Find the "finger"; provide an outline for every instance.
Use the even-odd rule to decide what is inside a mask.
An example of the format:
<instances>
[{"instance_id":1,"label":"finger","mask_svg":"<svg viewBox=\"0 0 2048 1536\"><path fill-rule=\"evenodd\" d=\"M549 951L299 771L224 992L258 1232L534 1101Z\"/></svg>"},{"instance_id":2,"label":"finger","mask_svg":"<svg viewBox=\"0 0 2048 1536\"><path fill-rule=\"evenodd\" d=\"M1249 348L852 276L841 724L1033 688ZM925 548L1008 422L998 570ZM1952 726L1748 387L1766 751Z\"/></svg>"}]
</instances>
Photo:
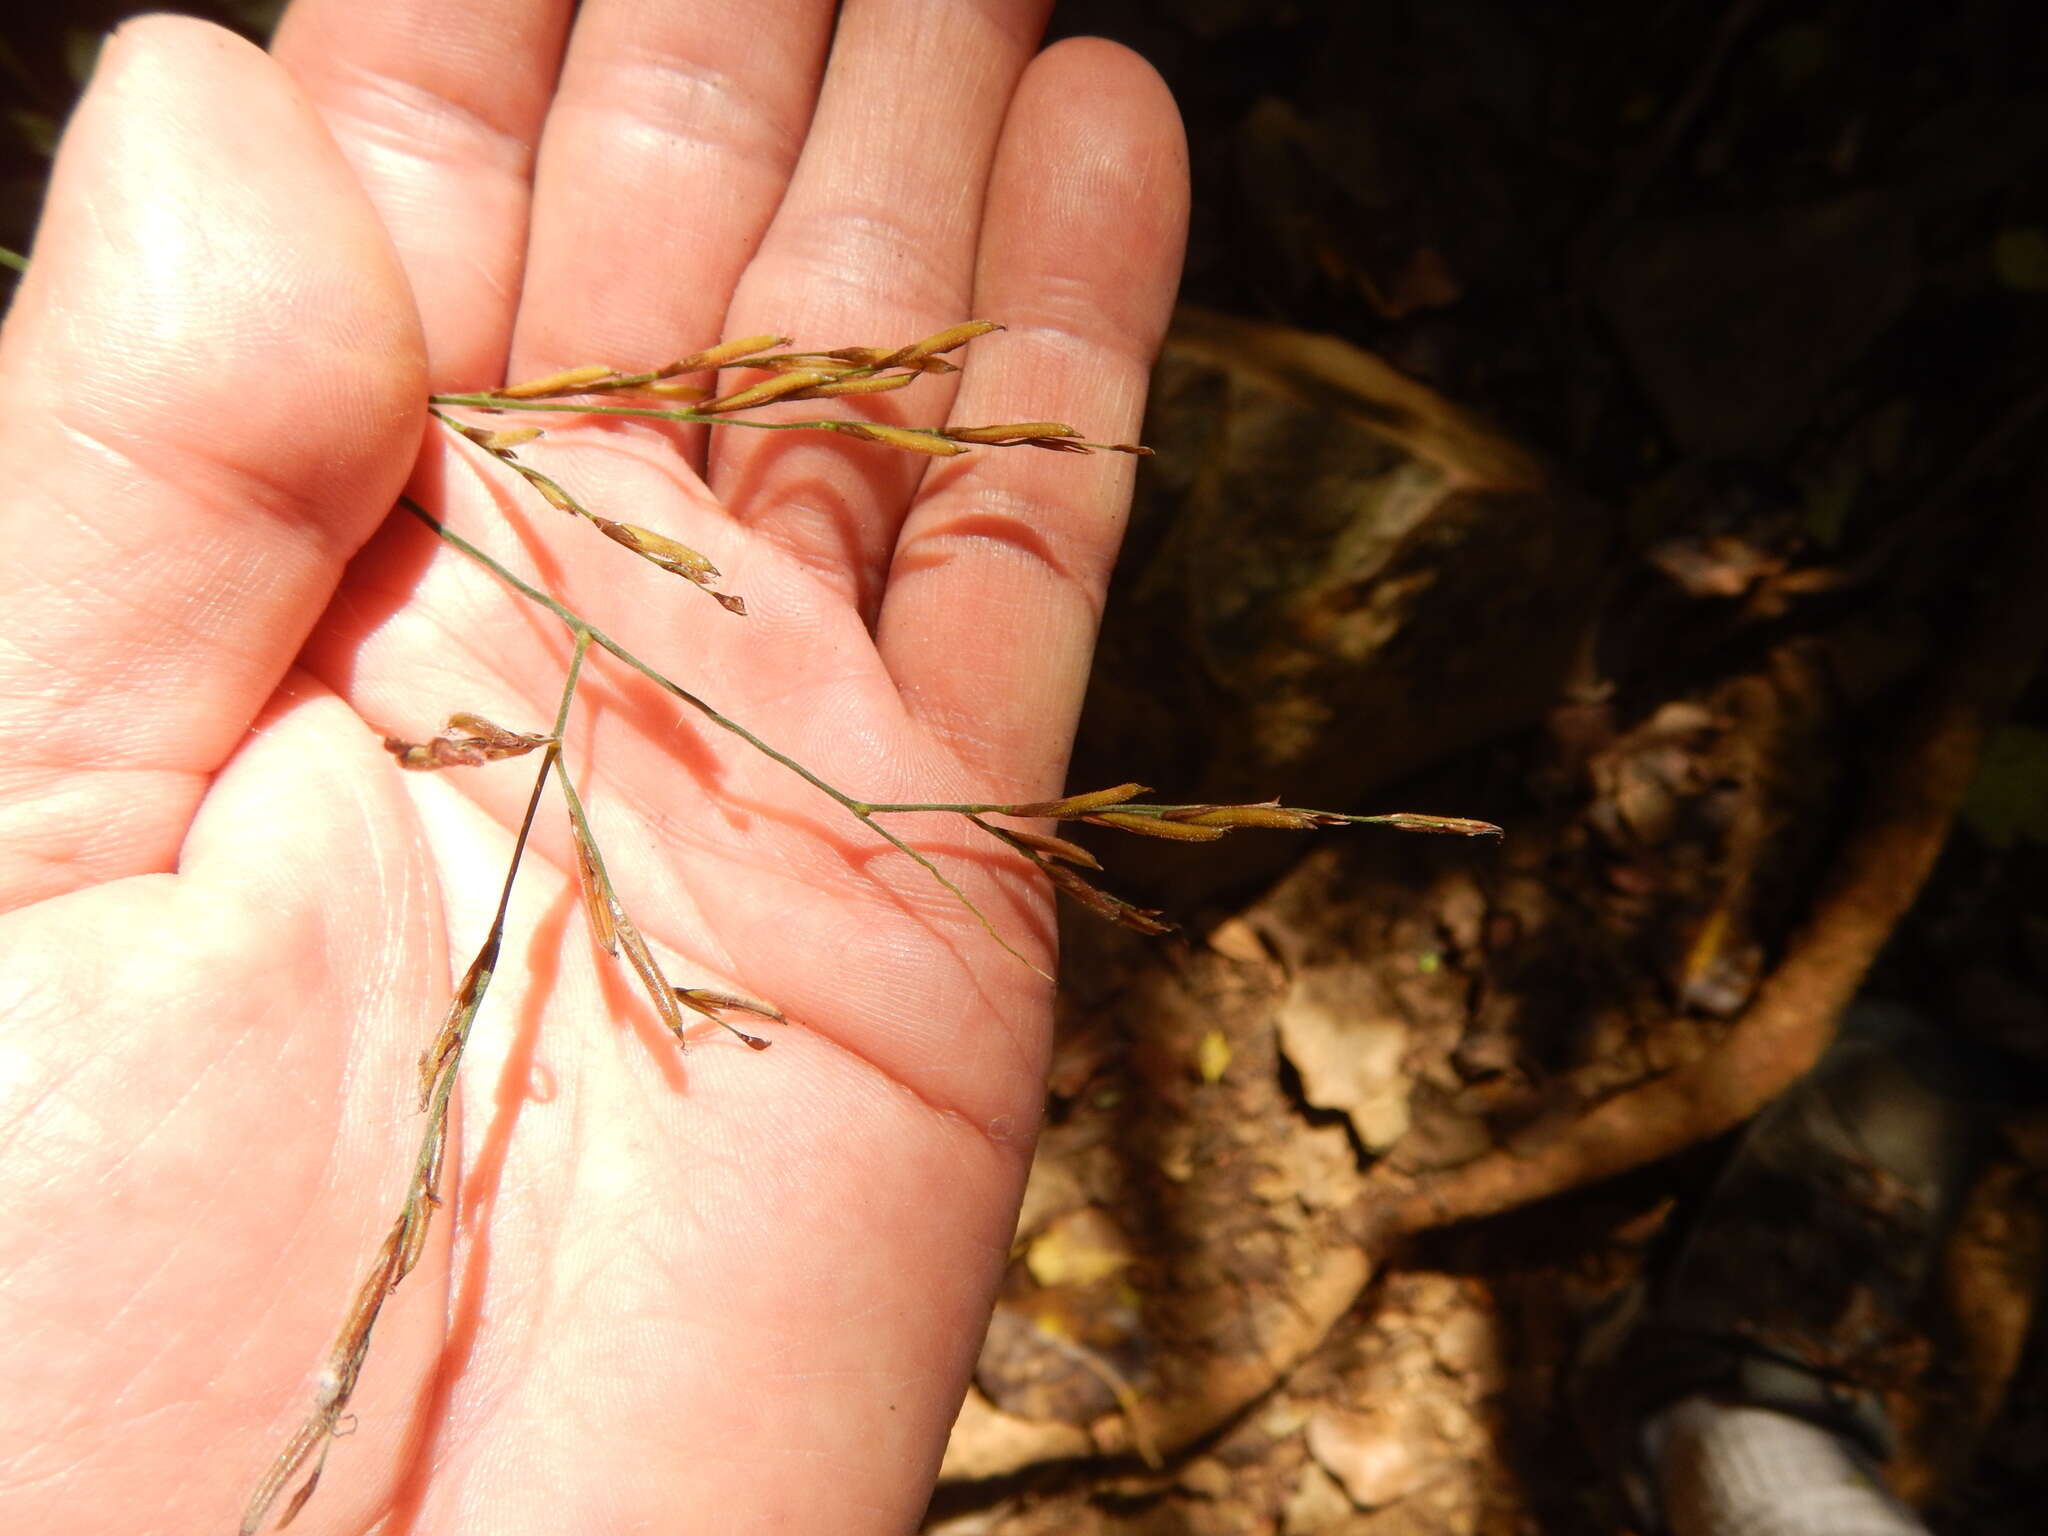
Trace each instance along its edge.
<instances>
[{"instance_id":1,"label":"finger","mask_svg":"<svg viewBox=\"0 0 2048 1536\"><path fill-rule=\"evenodd\" d=\"M1097 39L1058 44L1033 63L1012 104L990 188L974 302L976 312L1003 318L1010 329L977 343L965 369L952 420L967 425L1054 418L1068 421L1096 441L1131 442L1140 426L1149 367L1165 330L1181 258L1187 207L1186 153L1178 115L1164 84L1135 54ZM878 645L911 710L992 786L1033 795L1056 790L1066 761L1105 590L1127 513L1135 465L1124 455L1073 456L1013 447L940 464L902 530L878 627Z\"/></svg>"},{"instance_id":2,"label":"finger","mask_svg":"<svg viewBox=\"0 0 2048 1536\"><path fill-rule=\"evenodd\" d=\"M592 0L579 18L542 144L524 300L515 337L513 374L522 378L585 362L650 367L715 341L733 288L770 222L803 142L831 29L831 0L704 0L686 7L632 0Z\"/></svg>"},{"instance_id":3,"label":"finger","mask_svg":"<svg viewBox=\"0 0 2048 1536\"><path fill-rule=\"evenodd\" d=\"M386 222L419 301L436 389L483 388L502 382L523 267L534 152L555 82L572 0L295 0L278 28L272 50L315 102Z\"/></svg>"},{"instance_id":4,"label":"finger","mask_svg":"<svg viewBox=\"0 0 2048 1536\"><path fill-rule=\"evenodd\" d=\"M417 323L394 252L351 172L309 107L272 60L217 27L161 17L131 24L114 38L60 150L33 259L0 344L0 467L11 491L0 516L0 793L0 908L124 874L169 868L207 778L237 744L327 601L344 563L390 506L418 443L424 373Z\"/></svg>"},{"instance_id":5,"label":"finger","mask_svg":"<svg viewBox=\"0 0 2048 1536\"><path fill-rule=\"evenodd\" d=\"M853 0L844 11L812 129L793 180L757 257L740 285L724 328L731 336L778 331L807 346L900 345L967 317L983 193L1006 103L1037 42L1046 7L1035 0ZM899 520L927 461L801 434L752 433L735 427L713 436L708 479L736 516L795 554L871 613ZM855 413L841 400L830 414L860 414L888 422L932 425L942 421L952 393L946 379L929 377L902 395L877 396Z\"/></svg>"}]
</instances>

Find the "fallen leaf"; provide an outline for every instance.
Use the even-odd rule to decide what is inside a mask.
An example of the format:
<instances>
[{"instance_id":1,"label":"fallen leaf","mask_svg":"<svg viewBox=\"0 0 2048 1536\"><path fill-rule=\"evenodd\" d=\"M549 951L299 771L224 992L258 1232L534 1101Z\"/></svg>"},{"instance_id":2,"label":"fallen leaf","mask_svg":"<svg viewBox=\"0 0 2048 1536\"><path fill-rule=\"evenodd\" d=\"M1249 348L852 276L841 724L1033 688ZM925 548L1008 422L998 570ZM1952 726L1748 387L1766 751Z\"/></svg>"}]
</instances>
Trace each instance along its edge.
<instances>
[{"instance_id":1,"label":"fallen leaf","mask_svg":"<svg viewBox=\"0 0 2048 1536\"><path fill-rule=\"evenodd\" d=\"M1114 1277L1134 1261L1128 1241L1107 1214L1091 1206L1059 1217L1027 1245L1025 1261L1033 1279L1043 1287L1087 1285Z\"/></svg>"}]
</instances>

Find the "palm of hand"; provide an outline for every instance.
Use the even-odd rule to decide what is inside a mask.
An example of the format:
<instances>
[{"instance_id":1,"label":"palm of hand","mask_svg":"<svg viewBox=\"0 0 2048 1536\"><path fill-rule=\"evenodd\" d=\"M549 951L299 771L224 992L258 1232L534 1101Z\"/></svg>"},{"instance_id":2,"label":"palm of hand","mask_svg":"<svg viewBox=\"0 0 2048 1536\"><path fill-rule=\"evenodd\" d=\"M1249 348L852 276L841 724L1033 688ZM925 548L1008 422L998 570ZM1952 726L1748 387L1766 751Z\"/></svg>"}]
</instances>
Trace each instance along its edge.
<instances>
[{"instance_id":1,"label":"palm of hand","mask_svg":"<svg viewBox=\"0 0 2048 1536\"><path fill-rule=\"evenodd\" d=\"M220 1526L312 1393L309 1376L390 1216L418 1137L413 1062L487 922L531 777L519 764L428 778L393 772L372 727L418 735L455 708L536 730L552 719L567 649L561 627L396 520L343 565L408 471L424 370L394 268L346 172L260 58L178 27L110 64L74 135L6 358L13 404L70 357L81 309L178 388L33 417L2 445L81 535L105 509L79 490L111 475L160 527L112 556L184 619L155 667L118 664L151 634L31 601L26 615L71 644L68 670L20 722L52 747L11 776L2 1136L12 1201L0 1253L0 1375L21 1387L0 1410L0 1523L44 1530ZM763 1056L712 1038L685 1059L581 929L559 809L543 807L493 997L467 1064L445 1213L427 1258L386 1311L339 1458L301 1523L313 1530L414 1529L704 1528L903 1529L915 1519L1002 1259L1041 1087L1046 994L953 900L810 788L617 668L592 663L567 747L622 899L680 983L730 983L778 1002L793 1019ZM411 481L423 501L638 652L855 794L947 799L1054 789L1122 495L1118 468L1045 454L938 470L799 440L711 448L595 427L554 434L530 456L595 506L675 534L711 554L753 610L744 621L508 489L501 475L431 437ZM1046 56L1011 110L984 223L908 301L835 293L786 318L812 343L900 341L994 300L1016 327L989 369L968 368L953 420L1069 413L1097 431L1128 430L1172 271L1176 191L1140 255L1049 250L1027 233L1050 217L1097 224L1128 180L1078 192L1017 161L1061 135L1047 103L1085 77L1119 86L1130 166L1171 161L1171 114L1127 58L1071 48ZM631 362L703 340L799 277L803 234L775 238L698 315L595 285L483 314L408 233L387 208L428 328L436 386L601 357ZM317 211L284 280L252 261L208 307L184 267L123 298L104 293L122 205L154 206L207 175L184 142L94 199L80 185L139 132L122 94L170 98L193 134L262 142L223 242ZM1038 891L944 830L909 825L1018 945L1044 961L1049 929ZM1124 284L1091 325L1037 306L1049 270ZM527 293L549 293L546 149L528 256ZM249 355L179 356L197 314ZM45 585L88 584L111 556L89 549ZM314 3L296 16L301 61L331 21ZM169 454L188 470L175 489L132 474ZM226 570L218 539L254 553ZM191 422L226 423L195 448Z\"/></svg>"}]
</instances>

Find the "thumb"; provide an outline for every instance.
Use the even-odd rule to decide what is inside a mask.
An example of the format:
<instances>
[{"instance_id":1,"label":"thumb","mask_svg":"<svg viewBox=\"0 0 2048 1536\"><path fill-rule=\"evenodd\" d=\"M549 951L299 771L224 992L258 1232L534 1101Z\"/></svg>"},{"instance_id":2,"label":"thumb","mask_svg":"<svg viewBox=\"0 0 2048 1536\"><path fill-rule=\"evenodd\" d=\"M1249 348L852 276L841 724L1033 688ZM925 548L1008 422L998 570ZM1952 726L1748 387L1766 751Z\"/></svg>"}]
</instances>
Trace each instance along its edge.
<instances>
[{"instance_id":1,"label":"thumb","mask_svg":"<svg viewBox=\"0 0 2048 1536\"><path fill-rule=\"evenodd\" d=\"M254 46L205 23L158 16L126 26L112 40L60 148L33 257L0 343L0 705L0 910L128 874L169 869L210 777L236 747L331 596L343 566L389 508L417 451L426 387L420 326L395 253L340 153L283 72Z\"/></svg>"}]
</instances>

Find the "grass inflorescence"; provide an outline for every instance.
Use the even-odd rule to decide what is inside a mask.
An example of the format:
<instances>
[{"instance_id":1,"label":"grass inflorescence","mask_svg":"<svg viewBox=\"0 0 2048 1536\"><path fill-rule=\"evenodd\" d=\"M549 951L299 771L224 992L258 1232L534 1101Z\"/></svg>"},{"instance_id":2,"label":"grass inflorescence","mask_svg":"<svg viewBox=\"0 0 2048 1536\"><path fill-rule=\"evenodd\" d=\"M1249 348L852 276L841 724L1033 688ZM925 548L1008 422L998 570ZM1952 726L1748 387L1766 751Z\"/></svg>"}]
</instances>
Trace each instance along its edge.
<instances>
[{"instance_id":1,"label":"grass inflorescence","mask_svg":"<svg viewBox=\"0 0 2048 1536\"><path fill-rule=\"evenodd\" d=\"M305 1474L278 1513L277 1528L290 1524L316 1489L334 1439L353 1422L348 1408L385 1302L418 1263L442 1192L449 1110L469 1034L499 965L511 895L546 788L552 779L567 810L583 907L597 945L629 968L680 1046L697 1020L716 1021L755 1051L772 1043L731 1021L730 1014L782 1022L774 1002L722 989L674 984L621 902L561 750L573 700L590 650L601 650L802 780L917 864L981 923L998 947L1031 964L935 860L883 825L883 817L944 812L961 818L1038 869L1059 893L1107 921L1150 934L1171 929L1159 912L1126 902L1081 874L1101 870L1094 854L1043 826L1069 820L1177 842L1208 842L1245 828L1300 830L1352 824L1465 835L1498 834L1489 822L1407 813L1356 815L1262 803L1230 805L1149 803L1136 783L1039 802L922 803L866 801L844 791L627 649L589 621L470 542L409 497L400 506L448 545L564 624L574 647L550 731L518 732L471 713L453 714L442 731L424 741L384 738L397 764L415 772L473 768L539 752L541 760L509 860L493 920L418 1068L424 1133L398 1214L359 1285L315 1381L311 1410L256 1486L242 1519L242 1536L260 1531L295 1478ZM640 373L594 363L485 392L435 394L428 406L439 427L495 460L550 505L590 525L612 542L701 589L735 617L747 616L743 597L719 590L720 573L710 559L662 531L611 518L518 457L551 416L611 416L713 426L838 434L900 452L943 458L987 448L1029 447L1054 452L1147 454L1139 445L1092 442L1064 422L1039 421L917 429L843 417L768 421L746 414L769 405L891 392L957 368L945 355L1000 327L972 320L896 348L853 346L825 351L788 351L789 338L764 335L726 341ZM689 379L720 369L746 369L759 377L720 394Z\"/></svg>"}]
</instances>

